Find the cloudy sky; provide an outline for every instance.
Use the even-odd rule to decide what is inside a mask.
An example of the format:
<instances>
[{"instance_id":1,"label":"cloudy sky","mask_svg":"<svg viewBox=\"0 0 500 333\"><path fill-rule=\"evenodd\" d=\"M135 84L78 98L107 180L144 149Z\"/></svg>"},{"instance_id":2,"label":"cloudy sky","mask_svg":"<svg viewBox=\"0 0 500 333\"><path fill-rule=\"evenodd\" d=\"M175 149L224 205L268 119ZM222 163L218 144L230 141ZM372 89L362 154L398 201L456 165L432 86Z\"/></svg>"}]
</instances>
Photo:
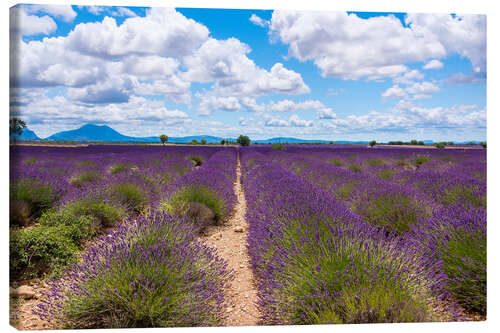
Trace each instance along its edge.
<instances>
[{"instance_id":1,"label":"cloudy sky","mask_svg":"<svg viewBox=\"0 0 500 333\"><path fill-rule=\"evenodd\" d=\"M106 124L127 135L150 136L165 133L170 136L207 134L223 137L235 137L242 133L258 139L280 136L290 136L307 139L346 140L486 140L486 15L287 11L81 6L19 5L11 9L11 114L20 115L39 136L45 137L62 130L74 129L86 123Z\"/></svg>"}]
</instances>

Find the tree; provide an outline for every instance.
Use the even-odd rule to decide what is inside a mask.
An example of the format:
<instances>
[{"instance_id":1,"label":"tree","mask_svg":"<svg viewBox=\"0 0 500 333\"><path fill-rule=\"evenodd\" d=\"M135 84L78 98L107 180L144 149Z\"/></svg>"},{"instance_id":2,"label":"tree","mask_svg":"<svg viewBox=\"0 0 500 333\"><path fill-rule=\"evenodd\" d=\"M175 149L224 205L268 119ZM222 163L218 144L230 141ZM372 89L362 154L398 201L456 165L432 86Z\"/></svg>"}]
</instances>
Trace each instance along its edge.
<instances>
[{"instance_id":1,"label":"tree","mask_svg":"<svg viewBox=\"0 0 500 333\"><path fill-rule=\"evenodd\" d=\"M22 134L23 129L26 128L26 123L22 120L20 118L14 117L9 120L9 134L12 135L14 134L14 144L16 141L16 136L21 136Z\"/></svg>"},{"instance_id":2,"label":"tree","mask_svg":"<svg viewBox=\"0 0 500 333\"><path fill-rule=\"evenodd\" d=\"M205 139L202 139L201 142L201 144L205 145L207 142Z\"/></svg>"},{"instance_id":3,"label":"tree","mask_svg":"<svg viewBox=\"0 0 500 333\"><path fill-rule=\"evenodd\" d=\"M411 140L410 144L413 145L418 145L418 141L416 140Z\"/></svg>"},{"instance_id":4,"label":"tree","mask_svg":"<svg viewBox=\"0 0 500 333\"><path fill-rule=\"evenodd\" d=\"M164 134L160 135L159 137L163 145L168 141L168 136Z\"/></svg>"},{"instance_id":5,"label":"tree","mask_svg":"<svg viewBox=\"0 0 500 333\"><path fill-rule=\"evenodd\" d=\"M224 140L221 140L220 144L223 145L227 144L225 143L227 142L223 139Z\"/></svg>"},{"instance_id":6,"label":"tree","mask_svg":"<svg viewBox=\"0 0 500 333\"><path fill-rule=\"evenodd\" d=\"M369 142L370 147L372 147L376 145L376 141L374 140L373 140Z\"/></svg>"},{"instance_id":7,"label":"tree","mask_svg":"<svg viewBox=\"0 0 500 333\"><path fill-rule=\"evenodd\" d=\"M194 139L190 142L190 144L194 144L194 145L198 144L198 141Z\"/></svg>"},{"instance_id":8,"label":"tree","mask_svg":"<svg viewBox=\"0 0 500 333\"><path fill-rule=\"evenodd\" d=\"M418 141L418 145L424 145L424 142L422 141Z\"/></svg>"},{"instance_id":9,"label":"tree","mask_svg":"<svg viewBox=\"0 0 500 333\"><path fill-rule=\"evenodd\" d=\"M483 148L487 148L487 143L485 142L481 142L480 144Z\"/></svg>"},{"instance_id":10,"label":"tree","mask_svg":"<svg viewBox=\"0 0 500 333\"><path fill-rule=\"evenodd\" d=\"M436 148L443 149L444 149L446 145L445 142L440 142L435 144Z\"/></svg>"},{"instance_id":11,"label":"tree","mask_svg":"<svg viewBox=\"0 0 500 333\"><path fill-rule=\"evenodd\" d=\"M237 143L241 145L242 146L248 146L250 145L250 141L251 141L248 136L240 135L237 140Z\"/></svg>"}]
</instances>

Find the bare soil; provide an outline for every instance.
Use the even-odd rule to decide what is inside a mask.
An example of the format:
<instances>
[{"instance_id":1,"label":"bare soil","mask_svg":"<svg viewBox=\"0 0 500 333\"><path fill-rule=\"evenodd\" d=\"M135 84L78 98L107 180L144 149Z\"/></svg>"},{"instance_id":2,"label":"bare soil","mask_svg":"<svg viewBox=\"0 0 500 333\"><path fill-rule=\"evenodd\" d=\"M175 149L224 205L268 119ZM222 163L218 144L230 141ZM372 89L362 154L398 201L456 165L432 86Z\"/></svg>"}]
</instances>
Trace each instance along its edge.
<instances>
[{"instance_id":1,"label":"bare soil","mask_svg":"<svg viewBox=\"0 0 500 333\"><path fill-rule=\"evenodd\" d=\"M234 280L229 288L226 292L226 308L227 318L224 326L254 326L258 324L259 318L259 314L257 306L257 290L254 283L253 274L250 265L250 260L246 246L247 242L248 226L245 216L247 207L244 193L241 184L241 167L239 158L238 156L237 178L234 188L237 198L237 203L233 215L221 225L215 226L211 226L206 229L202 238L206 244L217 249L219 256L225 259L228 263L229 268L234 271Z\"/></svg>"}]
</instances>

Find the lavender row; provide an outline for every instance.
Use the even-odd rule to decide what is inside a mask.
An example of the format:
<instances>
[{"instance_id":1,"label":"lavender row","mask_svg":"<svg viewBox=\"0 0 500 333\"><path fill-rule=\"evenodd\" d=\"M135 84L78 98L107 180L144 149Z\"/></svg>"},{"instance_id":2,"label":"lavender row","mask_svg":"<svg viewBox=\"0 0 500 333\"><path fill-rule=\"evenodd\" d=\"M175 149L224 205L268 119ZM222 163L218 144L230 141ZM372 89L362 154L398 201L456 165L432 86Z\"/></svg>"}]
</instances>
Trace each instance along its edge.
<instances>
[{"instance_id":1,"label":"lavender row","mask_svg":"<svg viewBox=\"0 0 500 333\"><path fill-rule=\"evenodd\" d=\"M249 225L248 248L259 289L259 303L262 314L262 322L270 324L301 324L422 321L449 320L458 314L458 308L450 307L444 312L436 311L435 305L447 297L442 287L447 277L438 271L438 264L433 258L420 256L418 247L410 246L399 237L388 237L383 229L373 228L330 194L290 173L278 164L270 162L261 154L247 150L242 153L243 181L248 205L247 218Z\"/></svg>"}]
</instances>

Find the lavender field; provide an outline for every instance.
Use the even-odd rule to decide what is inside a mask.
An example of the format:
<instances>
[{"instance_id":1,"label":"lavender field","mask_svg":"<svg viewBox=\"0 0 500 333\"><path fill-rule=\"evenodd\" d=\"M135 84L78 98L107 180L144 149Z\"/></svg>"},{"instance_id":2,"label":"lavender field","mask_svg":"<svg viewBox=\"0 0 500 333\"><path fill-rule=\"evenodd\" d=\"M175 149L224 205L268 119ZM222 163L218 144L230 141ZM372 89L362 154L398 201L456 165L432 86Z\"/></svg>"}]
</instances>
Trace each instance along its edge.
<instances>
[{"instance_id":1,"label":"lavender field","mask_svg":"<svg viewBox=\"0 0 500 333\"><path fill-rule=\"evenodd\" d=\"M485 320L486 313L486 149L432 149L352 145L253 145L248 147L222 146L91 145L74 147L38 146L15 146L11 148L10 199L10 283L13 288L32 284L36 296L11 307L11 322L34 318L32 328L94 328L226 326L251 313L257 325L279 325L453 321ZM228 232L241 234L248 260L248 271L233 265L222 249L212 245L213 228L230 224L243 205L241 229ZM243 276L251 277L255 298L255 311L234 303L234 287ZM237 246L227 239L225 246Z\"/></svg>"}]
</instances>

